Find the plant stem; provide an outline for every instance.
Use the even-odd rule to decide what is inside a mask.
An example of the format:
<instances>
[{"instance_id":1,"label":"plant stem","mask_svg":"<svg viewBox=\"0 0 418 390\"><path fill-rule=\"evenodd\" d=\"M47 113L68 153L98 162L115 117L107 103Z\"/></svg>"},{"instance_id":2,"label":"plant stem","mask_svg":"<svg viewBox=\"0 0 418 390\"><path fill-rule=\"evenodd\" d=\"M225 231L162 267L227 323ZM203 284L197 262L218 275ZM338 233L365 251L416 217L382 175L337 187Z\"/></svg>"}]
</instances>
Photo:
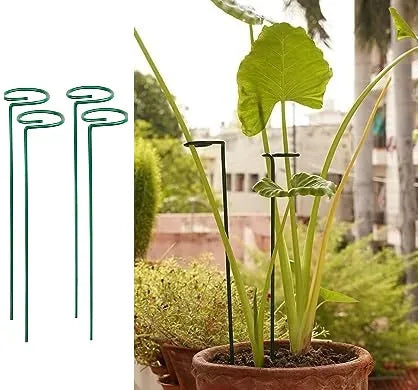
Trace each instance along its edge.
<instances>
[{"instance_id":1,"label":"plant stem","mask_svg":"<svg viewBox=\"0 0 418 390\"><path fill-rule=\"evenodd\" d=\"M279 258L280 266L286 306L286 311L289 331L289 335L291 350L294 351L299 349L297 340L298 328L298 324L292 272L288 255L287 245L283 234L284 226L284 222L281 221L277 203L276 201L275 215L276 227L276 244L271 259L272 265L274 266L277 255ZM262 137L264 153L270 153L270 147L266 127L261 131ZM266 158L267 177L272 178L270 160ZM249 25L251 45L254 45L254 37L253 26ZM261 116L262 110L259 103L259 110ZM261 302L260 307L261 309L265 303ZM266 278L270 278L269 274Z\"/></svg>"},{"instance_id":2,"label":"plant stem","mask_svg":"<svg viewBox=\"0 0 418 390\"><path fill-rule=\"evenodd\" d=\"M300 258L296 216L295 204L296 198L294 197L289 197L290 211L291 230L295 274L296 294L297 315L300 319L304 309L303 304L303 299L304 293L302 281L302 274ZM286 111L285 102L281 100L281 113L282 127L283 145L284 153L289 153L287 128L286 123ZM288 190L292 187L291 181L292 175L289 157L285 157L285 167Z\"/></svg>"},{"instance_id":3,"label":"plant stem","mask_svg":"<svg viewBox=\"0 0 418 390\"><path fill-rule=\"evenodd\" d=\"M342 137L352 118L361 104L380 80L395 66L404 59L418 50L418 46L409 50L398 57L391 63L387 65L363 91L356 100L353 105L344 118L338 130L330 147L324 163L321 174L322 178L326 178L331 164L335 155L338 146ZM321 198L319 197L315 197L312 206L303 255L303 263L302 267L303 279L303 285L307 287L310 283L310 277L312 257L314 239L318 216L319 207Z\"/></svg>"},{"instance_id":4,"label":"plant stem","mask_svg":"<svg viewBox=\"0 0 418 390\"><path fill-rule=\"evenodd\" d=\"M238 263L235 257L224 227L222 219L219 212L215 198L205 173L203 165L197 152L195 147L191 145L190 150L196 166L206 194L220 235L226 252L228 256L235 281L236 288L240 298L248 330L249 339L253 347L256 341L254 330L254 320L243 279L240 273ZM164 94L174 113L185 138L188 142L193 141L190 132L176 104L174 99L167 86L139 35L135 28L134 33L135 38L154 74Z\"/></svg>"},{"instance_id":5,"label":"plant stem","mask_svg":"<svg viewBox=\"0 0 418 390\"><path fill-rule=\"evenodd\" d=\"M369 117L365 128L353 155L345 171L342 179L334 196L329 210L323 235L321 245L318 261L317 261L313 275L313 280L310 291L308 303L302 322L303 327L301 336L302 342L306 343L309 342L314 324L315 316L319 294L328 241L332 226L336 209L338 205L344 187L347 182L355 162L366 140L371 128L378 109L389 87L390 79L389 79L379 96Z\"/></svg>"}]
</instances>

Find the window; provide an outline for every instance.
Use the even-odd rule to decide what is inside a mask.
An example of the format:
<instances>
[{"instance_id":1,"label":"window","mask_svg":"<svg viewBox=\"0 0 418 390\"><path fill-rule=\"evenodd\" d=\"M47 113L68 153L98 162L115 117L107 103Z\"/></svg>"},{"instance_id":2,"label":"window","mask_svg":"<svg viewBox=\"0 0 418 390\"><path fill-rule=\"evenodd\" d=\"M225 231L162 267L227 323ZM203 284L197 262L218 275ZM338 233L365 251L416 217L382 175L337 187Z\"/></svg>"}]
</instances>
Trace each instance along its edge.
<instances>
[{"instance_id":1,"label":"window","mask_svg":"<svg viewBox=\"0 0 418 390\"><path fill-rule=\"evenodd\" d=\"M232 174L228 173L226 175L226 187L227 191L231 191L232 190L231 175Z\"/></svg>"},{"instance_id":2,"label":"window","mask_svg":"<svg viewBox=\"0 0 418 390\"><path fill-rule=\"evenodd\" d=\"M244 185L245 175L241 173L239 173L235 175L235 191L238 192L243 192L244 190Z\"/></svg>"},{"instance_id":3,"label":"window","mask_svg":"<svg viewBox=\"0 0 418 390\"><path fill-rule=\"evenodd\" d=\"M248 191L251 192L253 191L253 187L259 180L259 175L257 174L250 174L249 176Z\"/></svg>"},{"instance_id":4,"label":"window","mask_svg":"<svg viewBox=\"0 0 418 390\"><path fill-rule=\"evenodd\" d=\"M341 182L342 178L342 175L334 173L329 173L327 176L327 180L331 181L338 186Z\"/></svg>"},{"instance_id":5,"label":"window","mask_svg":"<svg viewBox=\"0 0 418 390\"><path fill-rule=\"evenodd\" d=\"M211 173L209 175L209 181L211 186L213 187L214 183L214 175L215 174Z\"/></svg>"}]
</instances>

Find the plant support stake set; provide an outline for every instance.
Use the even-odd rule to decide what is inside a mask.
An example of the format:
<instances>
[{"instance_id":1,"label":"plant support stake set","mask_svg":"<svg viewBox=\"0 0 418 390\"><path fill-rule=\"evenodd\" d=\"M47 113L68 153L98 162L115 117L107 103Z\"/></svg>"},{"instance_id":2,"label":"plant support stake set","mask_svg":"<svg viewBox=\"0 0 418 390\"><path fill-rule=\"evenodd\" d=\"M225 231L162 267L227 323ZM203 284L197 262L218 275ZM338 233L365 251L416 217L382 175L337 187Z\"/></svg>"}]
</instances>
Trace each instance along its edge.
<instances>
[{"instance_id":1,"label":"plant support stake set","mask_svg":"<svg viewBox=\"0 0 418 390\"><path fill-rule=\"evenodd\" d=\"M25 342L29 341L29 213L28 135L28 130L57 127L63 124L65 120L63 115L59 112L50 110L39 109L26 111L19 114L16 119L18 123L24 125L24 157L25 191L25 323ZM14 320L14 200L14 169L13 146L13 119L14 107L22 106L37 105L45 103L49 100L50 96L47 91L37 88L16 88L5 91L4 100L10 102L9 109L9 144L10 166L10 263L10 320ZM74 106L74 211L75 253L74 257L75 281L75 317L78 318L78 195L78 180L77 170L78 166L77 151L77 133L78 119L77 108L79 104L100 103L110 101L114 96L113 91L107 87L97 86L81 86L67 90L67 97L76 100ZM127 113L121 110L113 108L98 108L86 111L80 116L86 122L94 122L89 125L88 136L89 165L90 246L90 339L92 339L93 303L93 289L92 262L93 256L92 197L92 167L91 144L91 131L93 127L104 126L112 126L127 122ZM123 119L119 121L108 122L106 118L86 118L85 116L95 112L115 112L123 115ZM97 90L106 92L107 96L95 99L86 91ZM30 99L27 95L40 93L41 97ZM83 94L76 93L83 90Z\"/></svg>"}]
</instances>

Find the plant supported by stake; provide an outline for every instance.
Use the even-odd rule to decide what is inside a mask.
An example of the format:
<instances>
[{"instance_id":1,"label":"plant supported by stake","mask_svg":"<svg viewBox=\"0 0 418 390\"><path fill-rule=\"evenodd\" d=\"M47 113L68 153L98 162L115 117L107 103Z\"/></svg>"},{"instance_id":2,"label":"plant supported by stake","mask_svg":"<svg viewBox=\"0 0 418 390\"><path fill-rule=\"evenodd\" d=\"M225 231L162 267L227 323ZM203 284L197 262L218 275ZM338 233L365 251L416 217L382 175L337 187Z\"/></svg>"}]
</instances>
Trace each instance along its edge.
<instances>
[{"instance_id":1,"label":"plant supported by stake","mask_svg":"<svg viewBox=\"0 0 418 390\"><path fill-rule=\"evenodd\" d=\"M190 150L210 204L231 268L246 324L254 362L257 367L263 367L265 363L263 328L268 292L275 286L270 286L270 278L277 258L279 263L284 295L284 306L288 322L290 349L293 354L300 355L308 351L310 347L319 295L323 296L326 301L355 302L353 298L321 287L321 283L326 250L336 208L355 161L368 134L376 112L389 86L389 80L378 98L362 136L348 165L338 188L326 178L340 141L356 111L377 84L402 60L418 51L418 45L401 55L385 67L363 91L345 116L335 135L324 162L320 176L302 172L292 172L289 157L285 157L286 187L272 181L271 163L266 159L268 176L255 185L254 189L263 196L288 198L284 214L280 213L276 202L274 215L275 219L276 244L272 253L261 296L252 303L247 294L239 266L226 233L212 190L195 147L191 146ZM239 19L250 24L252 47L250 52L240 64L237 77L239 98L238 111L243 133L247 136L255 136L261 132L265 154L270 153L269 142L266 127L275 106L280 103L282 128L283 150L285 154L289 152L285 110L286 102L292 101L314 109L321 109L326 86L332 76L332 72L321 51L303 29L294 27L286 23L275 23L265 27L255 42L251 23L243 17ZM187 142L192 141L191 134L170 92L137 31L133 34L153 71L175 114ZM314 196L306 238L302 253L297 226L295 207L295 196ZM323 196L333 197L321 241L321 247L318 257L313 259L313 246L320 202ZM416 39L415 34L395 10L391 10L400 38L407 36ZM287 219L290 220L293 260L289 258L283 231ZM216 2L227 4L227 0Z\"/></svg>"}]
</instances>

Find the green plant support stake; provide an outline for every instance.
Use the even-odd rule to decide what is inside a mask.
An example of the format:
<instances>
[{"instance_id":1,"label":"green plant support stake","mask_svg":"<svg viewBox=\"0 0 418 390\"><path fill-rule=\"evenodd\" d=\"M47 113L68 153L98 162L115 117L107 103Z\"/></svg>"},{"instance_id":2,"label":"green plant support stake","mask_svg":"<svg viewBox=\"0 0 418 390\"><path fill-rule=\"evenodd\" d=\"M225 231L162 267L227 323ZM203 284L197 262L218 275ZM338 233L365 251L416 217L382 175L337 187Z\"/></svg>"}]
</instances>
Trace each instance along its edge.
<instances>
[{"instance_id":1,"label":"green plant support stake","mask_svg":"<svg viewBox=\"0 0 418 390\"><path fill-rule=\"evenodd\" d=\"M274 332L275 326L275 267L274 265L271 273L270 292L271 290L270 297L270 356L272 360L274 358L274 354L275 344L274 346L275 336ZM270 200L270 230L271 238L270 251L270 255L272 256L275 248L276 232L275 226L276 226L275 218L276 214L276 201L273 196ZM301 155L298 153L265 153L261 156L268 158L270 161L271 171L271 175L270 177L272 181L276 180L275 174L276 174L275 162L274 157L298 157Z\"/></svg>"},{"instance_id":2,"label":"green plant support stake","mask_svg":"<svg viewBox=\"0 0 418 390\"><path fill-rule=\"evenodd\" d=\"M221 145L221 166L222 186L224 221L224 226L227 237L229 237L229 228L228 205L226 174L226 154L225 141L221 140L197 140L184 143L184 146L188 147L193 146L197 148L207 147L213 145ZM230 263L227 253L225 251L225 266L227 289L228 326L229 346L229 358L230 364L234 364L234 347L233 324L232 301L231 274Z\"/></svg>"},{"instance_id":3,"label":"green plant support stake","mask_svg":"<svg viewBox=\"0 0 418 390\"><path fill-rule=\"evenodd\" d=\"M89 251L89 282L90 318L90 340L93 340L93 266L93 207L92 184L93 180L92 151L92 130L96 127L104 127L120 125L126 123L128 120L128 114L124 111L120 109L110 108L96 108L85 111L81 116L84 121L89 123L88 130L88 140L89 184L89 236L90 240ZM123 115L123 119L116 121L108 121L107 118L103 117L88 118L89 115L94 113L117 113Z\"/></svg>"},{"instance_id":4,"label":"green plant support stake","mask_svg":"<svg viewBox=\"0 0 418 390\"><path fill-rule=\"evenodd\" d=\"M73 108L73 139L74 169L74 302L75 300L74 314L75 318L78 318L78 127L77 129L78 122L77 107L82 104L103 103L111 100L114 96L114 92L109 88L102 86L80 86L69 89L65 95L71 99L75 100ZM105 92L109 95L101 98L94 98L90 91L97 90Z\"/></svg>"},{"instance_id":5,"label":"green plant support stake","mask_svg":"<svg viewBox=\"0 0 418 390\"><path fill-rule=\"evenodd\" d=\"M25 177L25 342L28 342L28 330L29 320L28 316L29 300L29 282L29 262L28 239L29 235L28 224L28 164L27 139L28 130L35 129L56 127L62 125L64 122L64 116L59 112L48 110L32 110L21 113L17 117L17 121L22 124L26 125L24 129L24 155ZM58 117L59 119L51 123L44 123L44 119L24 119L26 116L35 114L44 114Z\"/></svg>"},{"instance_id":6,"label":"green plant support stake","mask_svg":"<svg viewBox=\"0 0 418 390\"><path fill-rule=\"evenodd\" d=\"M49 100L50 96L45 90L36 88L13 88L15 89L10 89L4 92L4 100L10 102L9 109L9 172L9 184L10 198L9 196L10 208L9 220L10 228L10 294L10 304L9 308L10 314L10 320L13 320L14 316L14 235L14 207L13 203L14 193L14 179L13 156L13 108L19 106L36 105L45 103ZM29 92L32 93L39 93L44 95L41 99L33 100L29 100L29 97L25 94ZM10 96L20 92L24 93L24 95Z\"/></svg>"}]
</instances>

